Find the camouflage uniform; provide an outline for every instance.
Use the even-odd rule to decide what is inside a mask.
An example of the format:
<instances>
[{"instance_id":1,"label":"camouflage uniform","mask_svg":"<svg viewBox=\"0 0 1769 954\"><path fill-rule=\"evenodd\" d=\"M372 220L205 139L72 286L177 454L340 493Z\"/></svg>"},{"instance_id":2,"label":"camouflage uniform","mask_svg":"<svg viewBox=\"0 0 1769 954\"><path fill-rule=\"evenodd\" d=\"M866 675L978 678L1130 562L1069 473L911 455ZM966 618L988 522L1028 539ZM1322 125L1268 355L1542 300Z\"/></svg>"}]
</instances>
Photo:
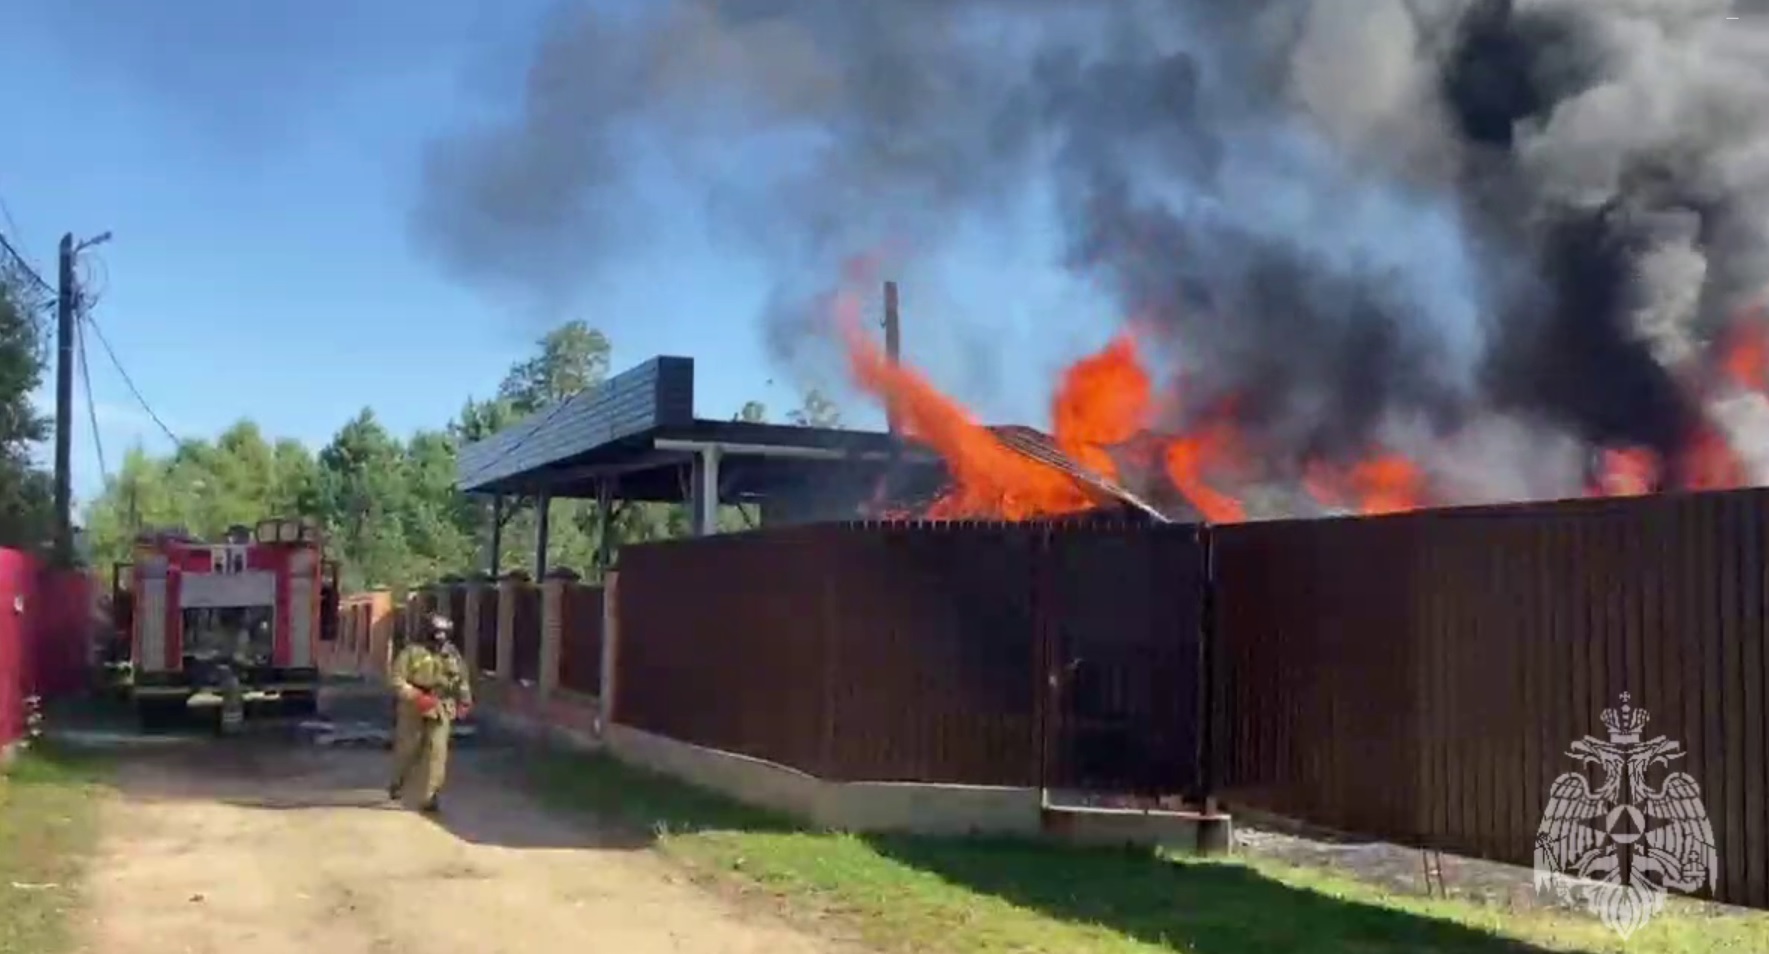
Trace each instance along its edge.
<instances>
[{"instance_id":1,"label":"camouflage uniform","mask_svg":"<svg viewBox=\"0 0 1769 954\"><path fill-rule=\"evenodd\" d=\"M438 806L438 796L445 780L452 722L471 707L471 692L466 666L459 652L446 638L452 625L446 617L437 616L426 622L429 639L410 642L399 652L392 663L389 682L397 696L393 775L388 794L397 801L407 794L421 794L423 810L434 811ZM427 715L418 703L426 695L435 699L436 705Z\"/></svg>"}]
</instances>

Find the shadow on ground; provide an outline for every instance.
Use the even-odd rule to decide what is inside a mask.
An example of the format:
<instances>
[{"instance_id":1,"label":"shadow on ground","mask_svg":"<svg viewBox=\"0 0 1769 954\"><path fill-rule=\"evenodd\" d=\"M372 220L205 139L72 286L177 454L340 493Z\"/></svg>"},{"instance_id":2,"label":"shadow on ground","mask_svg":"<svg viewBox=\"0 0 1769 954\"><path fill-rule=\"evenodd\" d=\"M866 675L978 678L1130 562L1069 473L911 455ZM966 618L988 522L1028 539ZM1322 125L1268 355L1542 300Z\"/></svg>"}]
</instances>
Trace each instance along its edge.
<instances>
[{"instance_id":1,"label":"shadow on ground","mask_svg":"<svg viewBox=\"0 0 1769 954\"><path fill-rule=\"evenodd\" d=\"M1079 849L1026 839L948 839L884 835L862 837L859 844L831 840L828 850L846 855L818 863L838 867L860 864L872 873L851 873L879 890L916 898L929 890L914 879L914 872L1069 923L1098 925L1151 945L1205 954L1360 952L1364 954L1491 954L1548 950L1450 921L1287 884L1234 861L1169 860L1147 849ZM771 837L805 830L785 818L735 804L721 796L623 765L606 756L547 755L529 764L529 779L549 804L591 812L639 831L667 831L674 835L729 832ZM769 849L760 840L738 850L756 856ZM868 850L882 860L865 861ZM817 882L818 873L799 873Z\"/></svg>"},{"instance_id":2,"label":"shadow on ground","mask_svg":"<svg viewBox=\"0 0 1769 954\"><path fill-rule=\"evenodd\" d=\"M984 894L1070 922L1099 924L1147 943L1205 954L1246 954L1253 951L1318 952L1526 952L1546 949L1444 920L1291 886L1233 862L1173 861L1141 849L1063 849L1028 841L969 842L877 835L866 840L881 855Z\"/></svg>"}]
</instances>

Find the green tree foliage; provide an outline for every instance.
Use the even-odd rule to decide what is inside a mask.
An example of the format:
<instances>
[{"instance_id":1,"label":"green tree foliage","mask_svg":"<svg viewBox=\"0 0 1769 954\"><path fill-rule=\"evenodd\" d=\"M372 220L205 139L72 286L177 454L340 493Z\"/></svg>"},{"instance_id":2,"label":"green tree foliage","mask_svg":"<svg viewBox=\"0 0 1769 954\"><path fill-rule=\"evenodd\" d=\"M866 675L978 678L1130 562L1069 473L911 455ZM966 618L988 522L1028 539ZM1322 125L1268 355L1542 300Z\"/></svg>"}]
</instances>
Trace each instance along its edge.
<instances>
[{"instance_id":1,"label":"green tree foliage","mask_svg":"<svg viewBox=\"0 0 1769 954\"><path fill-rule=\"evenodd\" d=\"M408 586L488 567L495 518L489 499L459 494L454 488L458 447L490 436L531 414L605 380L613 349L602 333L574 320L539 338L533 356L512 366L492 398L467 398L453 421L403 438L389 432L368 407L344 424L317 452L294 440L269 441L252 421L240 421L212 441L194 440L159 458L134 447L85 514L94 559L104 564L127 559L134 536L143 529L176 527L203 537L216 537L233 524L252 524L270 517L302 516L321 522L348 589ZM593 501L555 500L549 505L549 564L591 573L602 545L602 529ZM636 503L617 507L608 546L687 535L693 521L683 505ZM499 540L501 568L534 570L538 525L537 500L519 499L507 504ZM814 391L791 417L797 423L833 426L840 419L833 405ZM719 517L723 529L754 526L755 514L730 506ZM733 415L735 420L764 422L768 411L753 400ZM0 399L4 398L5 344L0 340Z\"/></svg>"},{"instance_id":2,"label":"green tree foliage","mask_svg":"<svg viewBox=\"0 0 1769 954\"><path fill-rule=\"evenodd\" d=\"M51 434L48 421L37 412L29 396L40 384L45 364L42 331L42 310L36 303L40 298L28 277L13 268L0 268L0 546L36 549L47 540L52 525L50 476L33 461L33 447Z\"/></svg>"}]
</instances>

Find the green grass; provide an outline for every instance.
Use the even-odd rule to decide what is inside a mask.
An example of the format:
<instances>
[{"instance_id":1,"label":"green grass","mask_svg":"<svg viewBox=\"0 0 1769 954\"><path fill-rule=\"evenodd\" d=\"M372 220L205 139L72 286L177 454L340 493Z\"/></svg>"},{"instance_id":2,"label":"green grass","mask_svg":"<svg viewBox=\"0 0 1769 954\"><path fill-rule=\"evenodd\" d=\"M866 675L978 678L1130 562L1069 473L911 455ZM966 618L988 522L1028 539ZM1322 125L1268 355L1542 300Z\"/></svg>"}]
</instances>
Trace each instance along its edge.
<instances>
[{"instance_id":1,"label":"green grass","mask_svg":"<svg viewBox=\"0 0 1769 954\"><path fill-rule=\"evenodd\" d=\"M39 747L27 752L8 770L0 773L0 954L58 954L70 945L70 918L81 902L80 885L84 862L96 842L96 810L103 768L94 760Z\"/></svg>"},{"instance_id":2,"label":"green grass","mask_svg":"<svg viewBox=\"0 0 1769 954\"><path fill-rule=\"evenodd\" d=\"M1666 913L1625 943L1592 919L1550 912L1520 914L1474 902L1395 895L1333 873L1257 861L1182 859L1131 850L1079 850L1026 841L864 836L804 830L778 817L738 806L718 796L602 758L546 753L529 762L538 794L555 807L591 813L630 830L652 832L660 851L722 884L772 896L788 912L827 924L831 918L875 947L924 954L1126 954L1175 950L1200 954L1339 954L1433 954L1437 952L1616 951L1662 954L1769 951L1769 917L1721 918Z\"/></svg>"}]
</instances>

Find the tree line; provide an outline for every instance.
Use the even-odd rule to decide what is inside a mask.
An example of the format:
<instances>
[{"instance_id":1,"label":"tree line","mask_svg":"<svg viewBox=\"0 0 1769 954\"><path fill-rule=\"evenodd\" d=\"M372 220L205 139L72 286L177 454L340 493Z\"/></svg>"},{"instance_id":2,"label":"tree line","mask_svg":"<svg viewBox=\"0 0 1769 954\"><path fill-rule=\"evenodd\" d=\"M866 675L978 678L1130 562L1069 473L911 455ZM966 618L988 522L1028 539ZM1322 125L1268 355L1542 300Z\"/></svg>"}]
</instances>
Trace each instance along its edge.
<instances>
[{"instance_id":1,"label":"tree line","mask_svg":"<svg viewBox=\"0 0 1769 954\"><path fill-rule=\"evenodd\" d=\"M39 278L5 250L0 250L0 545L37 552L48 552L52 527L52 477L36 460L34 451L51 436L50 421L36 410L30 395L41 384L48 359L46 330L49 313L49 290L43 287Z\"/></svg>"},{"instance_id":2,"label":"tree line","mask_svg":"<svg viewBox=\"0 0 1769 954\"><path fill-rule=\"evenodd\" d=\"M490 499L462 494L455 489L457 449L491 435L535 411L602 382L610 372L611 341L583 321L571 321L541 336L532 356L512 365L493 396L467 399L456 417L440 429L418 431L403 439L388 430L367 407L343 425L317 454L295 439L272 439L250 420L240 420L212 440L189 438L168 454L156 456L134 447L83 513L93 561L102 567L128 559L134 537L144 529L179 528L203 538L214 538L236 524L250 526L267 517L307 517L326 529L329 555L339 562L344 588L405 587L486 566L493 537ZM549 510L549 564L590 572L603 535L593 501L554 500ZM612 522L610 545L686 535L692 522L685 505L636 503L620 506ZM499 536L501 567L533 571L538 521L534 501L521 501ZM813 390L786 419L801 425L839 426L839 412L830 400ZM767 421L768 408L751 400L733 415L736 420ZM749 516L729 507L720 519L735 528Z\"/></svg>"}]
</instances>

